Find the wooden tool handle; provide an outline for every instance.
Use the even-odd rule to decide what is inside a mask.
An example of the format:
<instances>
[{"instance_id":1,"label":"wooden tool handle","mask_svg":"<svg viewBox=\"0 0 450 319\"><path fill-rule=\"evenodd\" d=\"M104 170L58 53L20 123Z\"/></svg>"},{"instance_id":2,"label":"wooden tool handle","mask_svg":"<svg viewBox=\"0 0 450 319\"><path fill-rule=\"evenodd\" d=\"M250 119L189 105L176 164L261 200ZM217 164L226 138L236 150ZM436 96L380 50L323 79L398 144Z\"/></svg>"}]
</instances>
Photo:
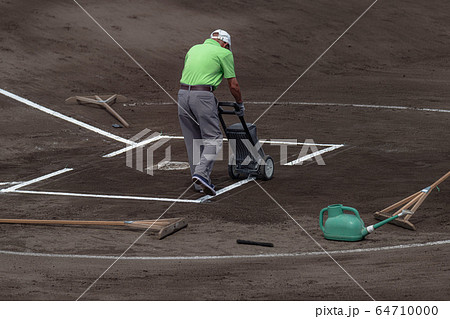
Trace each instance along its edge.
<instances>
[{"instance_id":1,"label":"wooden tool handle","mask_svg":"<svg viewBox=\"0 0 450 319\"><path fill-rule=\"evenodd\" d=\"M419 194L398 210L397 211L393 216L396 215L400 214L403 210L409 209L409 208L423 197L424 193L420 192L419 193Z\"/></svg>"},{"instance_id":2,"label":"wooden tool handle","mask_svg":"<svg viewBox=\"0 0 450 319\"><path fill-rule=\"evenodd\" d=\"M187 226L187 221L183 218L169 218L167 219L128 221L97 221L75 220L47 220L25 219L0 219L0 223L15 224L30 224L53 225L88 225L111 226L125 226L139 228L145 228L149 230L158 231L158 238L161 239Z\"/></svg>"},{"instance_id":3,"label":"wooden tool handle","mask_svg":"<svg viewBox=\"0 0 450 319\"><path fill-rule=\"evenodd\" d=\"M434 183L430 186L430 192L433 189L445 180L450 176L450 171L448 172Z\"/></svg>"},{"instance_id":4,"label":"wooden tool handle","mask_svg":"<svg viewBox=\"0 0 450 319\"><path fill-rule=\"evenodd\" d=\"M129 126L129 124L108 104L102 101L102 99L97 95L95 95L95 98L98 99L97 103L103 106L109 112L126 127L128 128Z\"/></svg>"},{"instance_id":5,"label":"wooden tool handle","mask_svg":"<svg viewBox=\"0 0 450 319\"><path fill-rule=\"evenodd\" d=\"M104 225L117 226L121 226L125 225L124 221L94 221L60 220L46 220L24 219L0 219L0 223L19 224L26 224L61 225Z\"/></svg>"},{"instance_id":6,"label":"wooden tool handle","mask_svg":"<svg viewBox=\"0 0 450 319\"><path fill-rule=\"evenodd\" d=\"M382 213L388 212L396 208L401 206L410 201L421 194L421 191L419 191L414 194L409 196L398 202L380 211Z\"/></svg>"},{"instance_id":7,"label":"wooden tool handle","mask_svg":"<svg viewBox=\"0 0 450 319\"><path fill-rule=\"evenodd\" d=\"M110 226L127 226L141 228L147 228L154 224L155 227L160 226L164 226L175 221L169 220L159 220L157 221L153 220L131 221L98 221L76 220L47 220L25 219L0 219L0 223L15 224L30 224L53 225L87 225Z\"/></svg>"}]
</instances>

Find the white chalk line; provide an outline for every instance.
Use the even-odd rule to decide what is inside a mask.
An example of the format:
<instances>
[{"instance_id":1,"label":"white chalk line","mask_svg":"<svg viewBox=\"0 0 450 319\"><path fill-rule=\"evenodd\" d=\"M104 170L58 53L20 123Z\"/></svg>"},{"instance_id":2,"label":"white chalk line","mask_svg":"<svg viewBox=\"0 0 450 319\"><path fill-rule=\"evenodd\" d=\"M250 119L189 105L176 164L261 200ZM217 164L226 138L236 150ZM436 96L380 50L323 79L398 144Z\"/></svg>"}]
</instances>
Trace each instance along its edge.
<instances>
[{"instance_id":1,"label":"white chalk line","mask_svg":"<svg viewBox=\"0 0 450 319\"><path fill-rule=\"evenodd\" d=\"M22 183L23 182L0 182L0 186L15 185Z\"/></svg>"},{"instance_id":2,"label":"white chalk line","mask_svg":"<svg viewBox=\"0 0 450 319\"><path fill-rule=\"evenodd\" d=\"M345 145L335 145L312 153L292 161L285 164L283 165L287 166L291 166L300 164L300 165L305 161L316 157L325 153L330 152L334 150L338 149L344 146Z\"/></svg>"},{"instance_id":3,"label":"white chalk line","mask_svg":"<svg viewBox=\"0 0 450 319\"><path fill-rule=\"evenodd\" d=\"M167 261L200 260L213 260L236 259L276 258L291 257L298 257L321 256L326 255L326 252L322 251L315 251L313 252L285 253L281 253L246 255L231 255L191 256L169 256L165 257L155 256L123 256L120 260L130 260ZM434 246L450 244L450 240L443 240L441 241L390 246L344 250L328 251L330 255L367 253L393 250L417 248ZM107 260L117 259L117 256L88 255L68 254L34 253L36 252L19 252L3 250L0 250L0 254L30 257L63 258L103 259L109 259Z\"/></svg>"},{"instance_id":4,"label":"white chalk line","mask_svg":"<svg viewBox=\"0 0 450 319\"><path fill-rule=\"evenodd\" d=\"M104 136L129 145L129 146L103 156L103 157L108 158L113 157L131 150L162 139L184 139L184 136L178 136L160 135L137 143L133 141L125 139L121 137L105 131L93 126L57 112L36 103L12 93L2 89L0 89L0 93L13 99L51 115L72 123L87 129ZM296 143L279 141L261 140L261 143L266 143L276 145L310 145L307 143ZM317 146L333 146L336 144L313 144ZM264 103L262 102L246 102L249 103ZM227 142L227 139L223 140Z\"/></svg>"},{"instance_id":5,"label":"white chalk line","mask_svg":"<svg viewBox=\"0 0 450 319\"><path fill-rule=\"evenodd\" d=\"M282 165L288 166L301 165L303 162L321 155L328 152L338 149L346 145L343 144L327 144L305 143L301 143L277 140L273 141L267 140L261 140L262 145L265 143L270 144L293 145L297 146L301 145L318 146L329 146L326 148L312 153ZM171 139L171 138L178 139L184 139L184 136L174 136L160 135L148 140L143 141L139 143L135 146L130 146L106 155L102 157L112 157L133 149L133 148L140 147L144 145L164 138ZM216 192L216 196L220 195L231 190L241 186L253 180L253 178L249 178L251 179L242 180L222 189ZM197 203L202 203L214 197L207 195L197 200L191 201ZM130 199L139 199L137 198L127 198ZM226 138L224 141L228 141ZM73 192L71 196L74 196ZM114 198L121 199L116 197Z\"/></svg>"},{"instance_id":6,"label":"white chalk line","mask_svg":"<svg viewBox=\"0 0 450 319\"><path fill-rule=\"evenodd\" d=\"M91 131L117 141L127 144L132 145L137 144L134 142L129 140L113 134L93 126L70 117L58 112L52 110L29 100L21 97L17 95L2 89L0 89L0 93L17 101L49 114L56 117L84 128Z\"/></svg>"},{"instance_id":7,"label":"white chalk line","mask_svg":"<svg viewBox=\"0 0 450 319\"><path fill-rule=\"evenodd\" d=\"M125 153L129 151L160 140L163 139L176 139L183 140L185 137L181 136L159 135L154 137L126 147L105 155L102 157L109 158ZM311 143L307 143L287 141L283 141L282 139L270 140L265 140L264 139L260 140L260 144L280 145L284 145L303 146L303 145L328 147L335 146L345 146L342 144L331 144ZM228 142L228 138L224 138L223 141Z\"/></svg>"},{"instance_id":8,"label":"white chalk line","mask_svg":"<svg viewBox=\"0 0 450 319\"><path fill-rule=\"evenodd\" d=\"M50 178L73 170L72 168L66 168L59 170L49 174L44 175L40 177L24 182L22 182L11 187L4 189L0 190L0 192L5 192L3 193L12 192L18 192L18 189L22 188L29 185L39 182L43 180L48 179Z\"/></svg>"},{"instance_id":9,"label":"white chalk line","mask_svg":"<svg viewBox=\"0 0 450 319\"><path fill-rule=\"evenodd\" d=\"M153 165L152 170L185 170L190 168L189 164L188 162L174 161L166 161L168 160L161 162L156 165Z\"/></svg>"},{"instance_id":10,"label":"white chalk line","mask_svg":"<svg viewBox=\"0 0 450 319\"><path fill-rule=\"evenodd\" d=\"M325 103L313 102L296 102L289 101L287 102L278 102L274 105L294 105L317 106L334 106L349 107L370 108L407 110L421 111L430 112L435 112L450 113L450 110L445 109L441 109L426 107L413 107L401 106L379 105L364 104L344 103L331 103L323 102ZM170 102L142 102L141 105L175 105L174 103ZM263 101L246 101L245 104L251 104L262 105L266 104L270 105L273 102ZM125 105L134 106L129 104L123 104Z\"/></svg>"},{"instance_id":11,"label":"white chalk line","mask_svg":"<svg viewBox=\"0 0 450 319\"><path fill-rule=\"evenodd\" d=\"M329 144L315 143L295 142L290 141L281 139L267 140L262 139L258 141L262 144L262 145L268 143L266 144L275 145L284 145L301 146L305 146L303 145L310 146L321 146L325 147L336 146L344 146L344 144Z\"/></svg>"},{"instance_id":12,"label":"white chalk line","mask_svg":"<svg viewBox=\"0 0 450 319\"><path fill-rule=\"evenodd\" d=\"M120 195L98 194L81 193L63 192L28 190L20 190L20 188L30 185L73 170L72 168L65 168L55 172L15 185L5 189L0 189L0 193L14 193L29 194L42 195L65 196L75 197L98 198L128 200L158 201L167 202L194 203L202 203L211 198L213 196L206 195L198 199L193 200L189 199L170 198L156 197L136 196ZM218 190L215 197L241 186L253 180L253 178L245 179Z\"/></svg>"},{"instance_id":13,"label":"white chalk line","mask_svg":"<svg viewBox=\"0 0 450 319\"><path fill-rule=\"evenodd\" d=\"M107 154L101 157L107 158L110 158L132 150L136 148L143 147L143 146L153 142L159 141L159 140L164 138L163 135L158 135L160 136L155 136L144 140L142 141L118 150L114 152Z\"/></svg>"},{"instance_id":14,"label":"white chalk line","mask_svg":"<svg viewBox=\"0 0 450 319\"><path fill-rule=\"evenodd\" d=\"M363 13L359 15L357 19L352 22L345 30L344 32L339 35L337 39L336 39L313 61L293 82L271 103L269 107L264 110L257 118L254 122L255 124L263 116L289 91L313 66L330 50L360 19L376 4L378 0L375 0ZM355 281L366 294L372 299L373 299L364 288Z\"/></svg>"},{"instance_id":15,"label":"white chalk line","mask_svg":"<svg viewBox=\"0 0 450 319\"><path fill-rule=\"evenodd\" d=\"M332 103L319 103L297 102L288 102L284 104L299 105L303 105L326 106L335 106L350 107L369 108L390 109L407 110L422 111L433 112L437 112L450 113L450 110L443 109L427 108L418 108L402 106L395 106L381 105L359 104L354 104Z\"/></svg>"},{"instance_id":16,"label":"white chalk line","mask_svg":"<svg viewBox=\"0 0 450 319\"><path fill-rule=\"evenodd\" d=\"M256 178L250 177L248 178L240 181L223 188L217 191L215 196L206 195L200 198L199 200L200 202L204 202L212 198L227 192L239 187L249 182L254 180Z\"/></svg>"},{"instance_id":17,"label":"white chalk line","mask_svg":"<svg viewBox=\"0 0 450 319\"><path fill-rule=\"evenodd\" d=\"M195 200L181 199L171 198L149 197L138 196L116 195L93 194L83 193L58 192L42 191L36 191L18 190L12 192L16 193L29 194L43 195L66 196L74 197L97 198L113 199L128 200L132 200L155 201L170 202L191 203L200 203L199 199Z\"/></svg>"}]
</instances>

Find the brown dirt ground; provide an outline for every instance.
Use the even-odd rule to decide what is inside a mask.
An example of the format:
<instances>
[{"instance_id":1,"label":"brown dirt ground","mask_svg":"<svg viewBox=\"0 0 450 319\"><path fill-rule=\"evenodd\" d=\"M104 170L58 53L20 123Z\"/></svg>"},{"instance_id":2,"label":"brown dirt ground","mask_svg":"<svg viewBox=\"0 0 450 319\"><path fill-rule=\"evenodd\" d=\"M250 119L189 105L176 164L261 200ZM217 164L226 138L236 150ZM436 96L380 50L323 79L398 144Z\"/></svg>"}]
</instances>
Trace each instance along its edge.
<instances>
[{"instance_id":1,"label":"brown dirt ground","mask_svg":"<svg viewBox=\"0 0 450 319\"><path fill-rule=\"evenodd\" d=\"M318 226L319 211L331 203L342 203L357 208L366 224L376 222L371 214L425 187L448 171L450 158L449 114L411 110L376 109L336 106L293 105L281 102L294 101L398 105L416 108L429 107L450 110L450 61L448 55L450 2L405 0L392 2L379 1L258 123L259 138L313 139L318 143L345 143L345 148L324 155L325 167L312 162L292 167L276 166L275 179L261 184L296 221L327 250L361 249L449 240L449 181L441 185L442 192L434 191L411 220L418 227L415 233L389 224L359 243L325 241ZM372 2L367 0L335 1L254 1L250 4L221 0L219 12L211 1L129 1L113 1L80 1L97 20L172 96L176 95L184 54L192 44L201 42L218 26L232 33L237 73L246 101L274 101ZM77 5L70 1L0 1L2 16L0 23L0 87L79 120L129 139L144 128L180 136L175 105L144 105L171 100ZM291 256L280 257L192 260L121 260L82 298L92 300L369 300L368 296L327 256ZM1 120L0 182L29 180L69 166L76 170L27 187L26 189L128 195L178 197L190 183L187 171L158 171L152 177L125 166L125 155L106 160L101 156L124 145L0 95ZM159 242L152 233L141 238L125 256L216 256L297 253L321 250L254 182L202 204L175 204L164 217L187 217L189 227ZM376 300L449 300L449 244L419 248L339 254L333 256ZM112 260L23 256L0 253L1 300L75 300L111 264ZM142 232L120 228L0 225L0 251L119 256ZM14 194L0 194L0 218L134 220L158 218L171 203ZM115 104L114 108L131 123L130 129L112 129L115 120L100 108L63 104L69 95L114 92L126 95L135 106ZM219 188L230 184L225 162L218 162L213 177ZM274 242L274 248L236 245L236 238ZM182 141L171 141L173 160L187 161ZM247 104L248 121L256 119L268 105ZM224 84L217 91L218 99L231 99ZM279 147L267 147L265 151L279 160ZM184 198L200 197L189 190ZM300 149L289 148L291 159Z\"/></svg>"}]
</instances>

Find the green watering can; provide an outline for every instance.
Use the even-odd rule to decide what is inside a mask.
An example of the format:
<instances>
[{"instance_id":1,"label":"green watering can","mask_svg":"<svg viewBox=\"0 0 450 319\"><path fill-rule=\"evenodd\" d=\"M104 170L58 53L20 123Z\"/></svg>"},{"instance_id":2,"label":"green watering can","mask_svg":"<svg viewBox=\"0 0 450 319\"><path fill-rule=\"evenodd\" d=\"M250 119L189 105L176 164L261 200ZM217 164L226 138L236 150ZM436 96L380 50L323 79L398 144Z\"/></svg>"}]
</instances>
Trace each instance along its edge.
<instances>
[{"instance_id":1,"label":"green watering can","mask_svg":"<svg viewBox=\"0 0 450 319\"><path fill-rule=\"evenodd\" d=\"M373 232L377 228L405 214L411 214L412 212L405 210L400 213L399 214L382 221L376 224L365 227L363 221L360 217L358 211L354 208L344 206L340 204L334 204L322 209L320 213L320 228L322 229L325 239L341 241L360 241L367 235ZM325 212L328 212L328 217L324 225L323 220L323 216ZM354 213L352 214L343 213L345 210Z\"/></svg>"}]
</instances>

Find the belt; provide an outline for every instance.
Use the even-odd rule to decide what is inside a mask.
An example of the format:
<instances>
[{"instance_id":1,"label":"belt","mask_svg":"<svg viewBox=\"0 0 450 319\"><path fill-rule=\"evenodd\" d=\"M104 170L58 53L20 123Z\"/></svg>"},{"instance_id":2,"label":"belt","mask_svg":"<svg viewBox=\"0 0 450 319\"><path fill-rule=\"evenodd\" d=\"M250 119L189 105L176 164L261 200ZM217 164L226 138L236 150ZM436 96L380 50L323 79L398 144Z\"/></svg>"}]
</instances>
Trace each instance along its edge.
<instances>
[{"instance_id":1,"label":"belt","mask_svg":"<svg viewBox=\"0 0 450 319\"><path fill-rule=\"evenodd\" d=\"M180 89L184 90L201 91L208 91L212 92L214 90L212 86L210 85L191 85L181 84L180 87Z\"/></svg>"}]
</instances>

